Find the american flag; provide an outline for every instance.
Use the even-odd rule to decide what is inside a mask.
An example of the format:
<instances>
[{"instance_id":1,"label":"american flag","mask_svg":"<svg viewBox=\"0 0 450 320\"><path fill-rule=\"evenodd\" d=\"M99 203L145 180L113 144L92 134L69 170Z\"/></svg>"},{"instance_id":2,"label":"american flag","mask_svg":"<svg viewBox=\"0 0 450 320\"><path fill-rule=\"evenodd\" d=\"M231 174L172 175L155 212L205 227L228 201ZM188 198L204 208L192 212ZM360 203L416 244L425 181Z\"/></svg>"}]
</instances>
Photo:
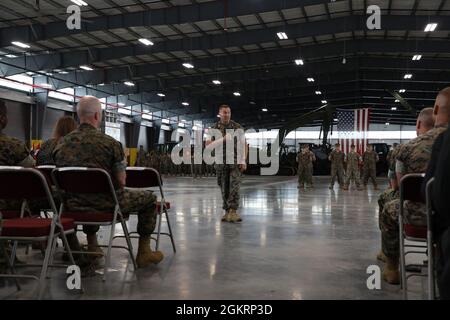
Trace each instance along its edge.
<instances>
[{"instance_id":1,"label":"american flag","mask_svg":"<svg viewBox=\"0 0 450 320\"><path fill-rule=\"evenodd\" d=\"M337 126L339 142L341 146L341 150L346 154L351 150L351 145L354 144L358 153L362 155L365 152L367 144L370 118L370 109L364 108L365 109L345 110L338 110L338 122Z\"/></svg>"}]
</instances>

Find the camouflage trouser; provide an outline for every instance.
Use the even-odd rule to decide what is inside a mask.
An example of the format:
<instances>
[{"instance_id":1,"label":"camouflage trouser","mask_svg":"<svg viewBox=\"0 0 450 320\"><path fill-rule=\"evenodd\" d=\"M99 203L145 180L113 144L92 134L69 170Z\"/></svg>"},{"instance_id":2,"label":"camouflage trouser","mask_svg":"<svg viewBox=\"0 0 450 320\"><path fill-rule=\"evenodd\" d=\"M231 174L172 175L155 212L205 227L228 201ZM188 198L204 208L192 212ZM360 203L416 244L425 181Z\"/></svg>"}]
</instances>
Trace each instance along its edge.
<instances>
[{"instance_id":1,"label":"camouflage trouser","mask_svg":"<svg viewBox=\"0 0 450 320\"><path fill-rule=\"evenodd\" d=\"M379 211L379 216L381 216L381 214L385 206L385 204L393 200L398 199L400 195L398 190L395 190L391 188L387 188L383 193L381 193L378 199ZM381 229L381 223L380 225L380 231ZM380 222L381 222L380 218L379 221Z\"/></svg>"},{"instance_id":2,"label":"camouflage trouser","mask_svg":"<svg viewBox=\"0 0 450 320\"><path fill-rule=\"evenodd\" d=\"M385 203L384 208L379 217L379 223L382 234L382 252L388 257L395 260L399 258L399 241L400 237L398 220L400 207L400 199L396 199L389 202ZM416 226L427 226L426 217L426 204L408 201L404 201L404 223L410 224Z\"/></svg>"},{"instance_id":3,"label":"camouflage trouser","mask_svg":"<svg viewBox=\"0 0 450 320\"><path fill-rule=\"evenodd\" d=\"M333 166L332 164L331 171L331 180L330 185L333 186L334 186L335 182L335 178L337 177L339 185L343 186L344 182L345 183L344 179L345 175L344 172L344 168L340 166Z\"/></svg>"},{"instance_id":4,"label":"camouflage trouser","mask_svg":"<svg viewBox=\"0 0 450 320\"><path fill-rule=\"evenodd\" d=\"M375 186L377 186L376 177L376 167L374 166L364 166L363 169L363 182L366 186L370 178L374 185Z\"/></svg>"},{"instance_id":5,"label":"camouflage trouser","mask_svg":"<svg viewBox=\"0 0 450 320\"><path fill-rule=\"evenodd\" d=\"M151 190L137 189L122 189L117 191L117 196L120 207L123 214L138 213L138 218L137 231L140 236L150 236L155 229L157 214L155 210L156 204L156 197ZM90 195L82 196L72 197L67 199L66 202L67 209L73 211L104 211L113 212L114 206L110 198L102 195L96 195L93 197ZM93 226L85 225L82 230L87 234L95 233L99 230L99 226Z\"/></svg>"},{"instance_id":6,"label":"camouflage trouser","mask_svg":"<svg viewBox=\"0 0 450 320\"><path fill-rule=\"evenodd\" d=\"M298 168L298 182L301 188L302 187L303 187L305 183L311 186L313 185L312 178L313 169L312 166L305 166L299 165Z\"/></svg>"},{"instance_id":7,"label":"camouflage trouser","mask_svg":"<svg viewBox=\"0 0 450 320\"><path fill-rule=\"evenodd\" d=\"M218 184L221 189L223 201L223 209L226 210L232 209L237 210L239 205L240 191L240 186L242 177L242 173L239 169L238 165L216 165L216 172L218 180Z\"/></svg>"},{"instance_id":8,"label":"camouflage trouser","mask_svg":"<svg viewBox=\"0 0 450 320\"><path fill-rule=\"evenodd\" d=\"M354 182L359 189L360 185L360 179L359 168L357 167L349 167L347 168L346 177L346 182L345 184L348 188L353 180Z\"/></svg>"}]
</instances>

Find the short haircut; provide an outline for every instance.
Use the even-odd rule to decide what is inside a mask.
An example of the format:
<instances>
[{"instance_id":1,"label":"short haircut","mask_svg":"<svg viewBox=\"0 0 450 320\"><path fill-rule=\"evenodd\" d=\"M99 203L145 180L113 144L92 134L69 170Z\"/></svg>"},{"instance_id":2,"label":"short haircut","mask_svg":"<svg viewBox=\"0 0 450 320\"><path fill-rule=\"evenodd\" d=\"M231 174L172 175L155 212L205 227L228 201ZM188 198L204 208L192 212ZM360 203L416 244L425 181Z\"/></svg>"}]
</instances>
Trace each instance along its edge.
<instances>
[{"instance_id":1,"label":"short haircut","mask_svg":"<svg viewBox=\"0 0 450 320\"><path fill-rule=\"evenodd\" d=\"M355 145L353 144L352 143L351 148L355 148Z\"/></svg>"},{"instance_id":2,"label":"short haircut","mask_svg":"<svg viewBox=\"0 0 450 320\"><path fill-rule=\"evenodd\" d=\"M433 128L434 126L435 120L433 116L433 108L429 107L428 108L424 108L420 113L419 112L418 119L422 124L424 126L427 128Z\"/></svg>"},{"instance_id":3,"label":"short haircut","mask_svg":"<svg viewBox=\"0 0 450 320\"><path fill-rule=\"evenodd\" d=\"M335 147L340 147L340 145L341 144L337 143L336 142Z\"/></svg>"},{"instance_id":4,"label":"short haircut","mask_svg":"<svg viewBox=\"0 0 450 320\"><path fill-rule=\"evenodd\" d=\"M229 108L231 111L231 107L229 105L223 104L224 105L220 105L219 108L219 113L222 109L226 108Z\"/></svg>"}]
</instances>

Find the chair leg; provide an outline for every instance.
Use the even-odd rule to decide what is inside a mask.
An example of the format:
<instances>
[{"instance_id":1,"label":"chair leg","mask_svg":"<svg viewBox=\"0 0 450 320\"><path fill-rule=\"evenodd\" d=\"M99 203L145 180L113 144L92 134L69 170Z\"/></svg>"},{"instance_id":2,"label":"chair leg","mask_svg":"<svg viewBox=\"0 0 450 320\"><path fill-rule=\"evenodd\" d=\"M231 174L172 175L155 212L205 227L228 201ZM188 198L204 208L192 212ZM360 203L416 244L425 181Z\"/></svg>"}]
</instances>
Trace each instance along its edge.
<instances>
[{"instance_id":1,"label":"chair leg","mask_svg":"<svg viewBox=\"0 0 450 320\"><path fill-rule=\"evenodd\" d=\"M435 298L435 288L434 267L434 255L433 244L428 244L428 272L428 299L430 300L434 300Z\"/></svg>"},{"instance_id":2,"label":"chair leg","mask_svg":"<svg viewBox=\"0 0 450 320\"><path fill-rule=\"evenodd\" d=\"M56 249L57 241L57 237L55 237L55 240L53 242L52 249L51 249L53 253L57 250ZM52 254L50 257L49 265L52 265L54 261L54 254ZM48 274L47 277L48 278L49 278Z\"/></svg>"},{"instance_id":3,"label":"chair leg","mask_svg":"<svg viewBox=\"0 0 450 320\"><path fill-rule=\"evenodd\" d=\"M54 242L56 238L54 235L53 236L48 238L47 241L48 241L43 264L41 271L41 273L38 286L38 297L39 301L42 297L44 292L45 287L48 268L49 262L51 257L53 253Z\"/></svg>"},{"instance_id":4,"label":"chair leg","mask_svg":"<svg viewBox=\"0 0 450 320\"><path fill-rule=\"evenodd\" d=\"M18 241L14 241L12 250L10 260L11 265L14 266L15 262L17 249L18 243Z\"/></svg>"},{"instance_id":5,"label":"chair leg","mask_svg":"<svg viewBox=\"0 0 450 320\"><path fill-rule=\"evenodd\" d=\"M400 261L401 281L401 285L403 292L403 299L407 301L407 286L406 269L405 254L404 239L402 234L400 234Z\"/></svg>"},{"instance_id":6,"label":"chair leg","mask_svg":"<svg viewBox=\"0 0 450 320\"><path fill-rule=\"evenodd\" d=\"M103 277L103 282L107 281L106 280L106 274L108 269L110 265L111 259L111 252L113 239L115 231L115 225L114 221L111 226L110 238L109 240L106 258Z\"/></svg>"},{"instance_id":7,"label":"chair leg","mask_svg":"<svg viewBox=\"0 0 450 320\"><path fill-rule=\"evenodd\" d=\"M172 231L169 218L168 215L167 209L166 211L165 209L165 214L168 227L171 241L174 253L176 253L176 248L174 240Z\"/></svg>"},{"instance_id":8,"label":"chair leg","mask_svg":"<svg viewBox=\"0 0 450 320\"><path fill-rule=\"evenodd\" d=\"M13 265L9 259L8 261L8 254L5 245L0 244L0 245L3 249L4 256L10 270L11 274L15 275L15 270ZM17 278L14 278L15 284L18 291L21 291L21 288Z\"/></svg>"},{"instance_id":9,"label":"chair leg","mask_svg":"<svg viewBox=\"0 0 450 320\"><path fill-rule=\"evenodd\" d=\"M157 233L156 248L156 251L158 251L160 239L161 226L162 220L162 207L163 207L161 204L161 210L159 213L158 230Z\"/></svg>"},{"instance_id":10,"label":"chair leg","mask_svg":"<svg viewBox=\"0 0 450 320\"><path fill-rule=\"evenodd\" d=\"M135 258L133 252L132 242L131 241L127 226L126 227L126 223L122 218L121 222L124 234L125 237L127 242L128 248L129 253L133 264L134 270L135 271L137 270L137 266Z\"/></svg>"}]
</instances>

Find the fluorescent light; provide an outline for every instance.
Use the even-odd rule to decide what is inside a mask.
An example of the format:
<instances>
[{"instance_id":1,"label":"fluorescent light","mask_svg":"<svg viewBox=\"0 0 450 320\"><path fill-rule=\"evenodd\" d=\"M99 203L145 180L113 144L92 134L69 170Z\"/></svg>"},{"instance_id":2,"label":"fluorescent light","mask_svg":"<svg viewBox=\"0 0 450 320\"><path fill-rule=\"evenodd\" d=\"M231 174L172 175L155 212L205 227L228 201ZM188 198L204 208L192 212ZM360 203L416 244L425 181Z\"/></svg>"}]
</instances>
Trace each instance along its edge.
<instances>
[{"instance_id":1,"label":"fluorescent light","mask_svg":"<svg viewBox=\"0 0 450 320\"><path fill-rule=\"evenodd\" d=\"M337 118L335 118L334 121L337 122L340 120Z\"/></svg>"},{"instance_id":2,"label":"fluorescent light","mask_svg":"<svg viewBox=\"0 0 450 320\"><path fill-rule=\"evenodd\" d=\"M81 0L72 0L70 1L76 4L76 5L83 6L88 6L88 5L85 1Z\"/></svg>"},{"instance_id":3,"label":"fluorescent light","mask_svg":"<svg viewBox=\"0 0 450 320\"><path fill-rule=\"evenodd\" d=\"M277 35L280 40L284 40L289 38L288 37L286 33L284 32L278 32Z\"/></svg>"},{"instance_id":4,"label":"fluorescent light","mask_svg":"<svg viewBox=\"0 0 450 320\"><path fill-rule=\"evenodd\" d=\"M221 84L221 81L217 80L213 80L212 82L214 83L212 84L219 85Z\"/></svg>"},{"instance_id":5,"label":"fluorescent light","mask_svg":"<svg viewBox=\"0 0 450 320\"><path fill-rule=\"evenodd\" d=\"M304 65L304 63L302 59L296 59L295 61L296 65Z\"/></svg>"},{"instance_id":6,"label":"fluorescent light","mask_svg":"<svg viewBox=\"0 0 450 320\"><path fill-rule=\"evenodd\" d=\"M413 61L417 61L421 60L422 56L423 55L414 55L412 59Z\"/></svg>"},{"instance_id":7,"label":"fluorescent light","mask_svg":"<svg viewBox=\"0 0 450 320\"><path fill-rule=\"evenodd\" d=\"M399 99L395 99L394 103L395 101L396 103L400 102Z\"/></svg>"},{"instance_id":8,"label":"fluorescent light","mask_svg":"<svg viewBox=\"0 0 450 320\"><path fill-rule=\"evenodd\" d=\"M388 122L386 122L385 125L388 126L391 124Z\"/></svg>"},{"instance_id":9,"label":"fluorescent light","mask_svg":"<svg viewBox=\"0 0 450 320\"><path fill-rule=\"evenodd\" d=\"M37 85L40 86L44 88L52 88L52 85L47 83L42 83Z\"/></svg>"},{"instance_id":10,"label":"fluorescent light","mask_svg":"<svg viewBox=\"0 0 450 320\"><path fill-rule=\"evenodd\" d=\"M438 24L436 23L430 23L428 24L427 24L424 30L426 32L431 32L435 31L436 28Z\"/></svg>"},{"instance_id":11,"label":"fluorescent light","mask_svg":"<svg viewBox=\"0 0 450 320\"><path fill-rule=\"evenodd\" d=\"M314 78L307 78L307 81L310 82L314 82L315 81Z\"/></svg>"},{"instance_id":12,"label":"fluorescent light","mask_svg":"<svg viewBox=\"0 0 450 320\"><path fill-rule=\"evenodd\" d=\"M327 100L321 100L322 105L323 104L327 104Z\"/></svg>"},{"instance_id":13,"label":"fluorescent light","mask_svg":"<svg viewBox=\"0 0 450 320\"><path fill-rule=\"evenodd\" d=\"M406 91L406 89L401 89L400 88L399 93L405 93Z\"/></svg>"},{"instance_id":14,"label":"fluorescent light","mask_svg":"<svg viewBox=\"0 0 450 320\"><path fill-rule=\"evenodd\" d=\"M189 103L187 102L182 102L182 105L185 106L189 106Z\"/></svg>"},{"instance_id":15,"label":"fluorescent light","mask_svg":"<svg viewBox=\"0 0 450 320\"><path fill-rule=\"evenodd\" d=\"M166 124L170 124L170 120L168 119L162 119L162 123Z\"/></svg>"},{"instance_id":16,"label":"fluorescent light","mask_svg":"<svg viewBox=\"0 0 450 320\"><path fill-rule=\"evenodd\" d=\"M130 115L132 114L132 110L127 108L118 108L118 113L120 113L126 115Z\"/></svg>"},{"instance_id":17,"label":"fluorescent light","mask_svg":"<svg viewBox=\"0 0 450 320\"><path fill-rule=\"evenodd\" d=\"M411 79L412 78L412 74L405 74L404 77L404 79Z\"/></svg>"},{"instance_id":18,"label":"fluorescent light","mask_svg":"<svg viewBox=\"0 0 450 320\"><path fill-rule=\"evenodd\" d=\"M392 107L391 109L392 111L396 111L397 109L397 107Z\"/></svg>"},{"instance_id":19,"label":"fluorescent light","mask_svg":"<svg viewBox=\"0 0 450 320\"><path fill-rule=\"evenodd\" d=\"M91 71L94 69L88 66L83 65L79 67L82 69L87 71Z\"/></svg>"},{"instance_id":20,"label":"fluorescent light","mask_svg":"<svg viewBox=\"0 0 450 320\"><path fill-rule=\"evenodd\" d=\"M267 112L269 110L267 108L263 108L262 110L263 112Z\"/></svg>"},{"instance_id":21,"label":"fluorescent light","mask_svg":"<svg viewBox=\"0 0 450 320\"><path fill-rule=\"evenodd\" d=\"M160 97L165 97L165 94L163 93L158 93L156 94Z\"/></svg>"},{"instance_id":22,"label":"fluorescent light","mask_svg":"<svg viewBox=\"0 0 450 320\"><path fill-rule=\"evenodd\" d=\"M195 67L190 63L183 63L183 65L184 67L189 69L193 69Z\"/></svg>"},{"instance_id":23,"label":"fluorescent light","mask_svg":"<svg viewBox=\"0 0 450 320\"><path fill-rule=\"evenodd\" d=\"M155 44L151 41L145 38L142 38L138 40L140 42L145 45L150 46L148 45L153 45Z\"/></svg>"},{"instance_id":24,"label":"fluorescent light","mask_svg":"<svg viewBox=\"0 0 450 320\"><path fill-rule=\"evenodd\" d=\"M123 107L121 106L125 106L125 103L118 103L117 105Z\"/></svg>"},{"instance_id":25,"label":"fluorescent light","mask_svg":"<svg viewBox=\"0 0 450 320\"><path fill-rule=\"evenodd\" d=\"M100 84L97 85L99 86L104 86L105 84L104 83L100 83Z\"/></svg>"},{"instance_id":26,"label":"fluorescent light","mask_svg":"<svg viewBox=\"0 0 450 320\"><path fill-rule=\"evenodd\" d=\"M17 58L17 56L12 54L11 54L4 55L8 58Z\"/></svg>"},{"instance_id":27,"label":"fluorescent light","mask_svg":"<svg viewBox=\"0 0 450 320\"><path fill-rule=\"evenodd\" d=\"M315 91L316 96L317 95L321 95L323 93L320 91Z\"/></svg>"},{"instance_id":28,"label":"fluorescent light","mask_svg":"<svg viewBox=\"0 0 450 320\"><path fill-rule=\"evenodd\" d=\"M135 86L135 84L133 82L127 81L123 83L126 85L129 86Z\"/></svg>"},{"instance_id":29,"label":"fluorescent light","mask_svg":"<svg viewBox=\"0 0 450 320\"><path fill-rule=\"evenodd\" d=\"M19 47L26 49L30 48L30 46L24 43L17 41L12 41L12 44Z\"/></svg>"},{"instance_id":30,"label":"fluorescent light","mask_svg":"<svg viewBox=\"0 0 450 320\"><path fill-rule=\"evenodd\" d=\"M234 92L233 95L236 96L241 96L240 92Z\"/></svg>"},{"instance_id":31,"label":"fluorescent light","mask_svg":"<svg viewBox=\"0 0 450 320\"><path fill-rule=\"evenodd\" d=\"M62 74L68 74L68 72L66 71L60 71L57 73Z\"/></svg>"}]
</instances>

